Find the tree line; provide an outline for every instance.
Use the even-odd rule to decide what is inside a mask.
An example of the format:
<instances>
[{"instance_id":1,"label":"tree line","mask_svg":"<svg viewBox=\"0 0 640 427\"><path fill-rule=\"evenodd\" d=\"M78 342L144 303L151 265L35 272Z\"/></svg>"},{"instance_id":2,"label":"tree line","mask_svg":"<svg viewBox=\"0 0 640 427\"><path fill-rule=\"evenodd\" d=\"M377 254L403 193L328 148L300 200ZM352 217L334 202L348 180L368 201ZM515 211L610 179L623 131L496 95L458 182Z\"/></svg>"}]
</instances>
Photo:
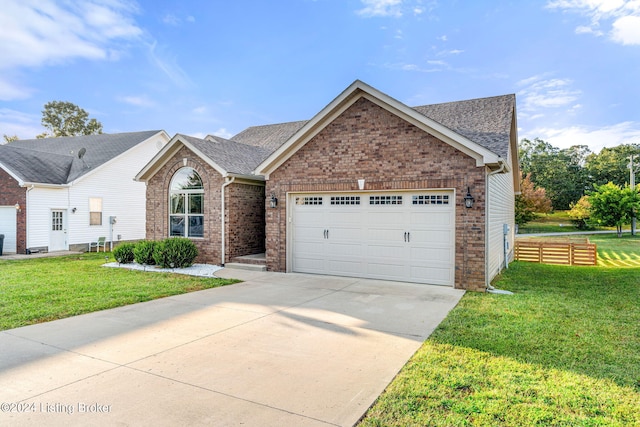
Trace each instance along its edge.
<instances>
[{"instance_id":1,"label":"tree line","mask_svg":"<svg viewBox=\"0 0 640 427\"><path fill-rule=\"evenodd\" d=\"M598 153L594 153L585 145L577 145L564 149L560 149L541 139L537 138L533 140L523 139L519 145L519 156L522 175L521 194L516 197L516 223L521 225L534 219L538 213L547 213L553 210L571 210L570 214L578 226L586 227L589 219L594 219L599 225L618 226L620 232L622 223L629 223L634 211L640 210L640 198L637 191L629 188L631 173L631 159L635 159L633 167L637 170L640 165L640 144L625 144L609 148L604 148Z\"/></svg>"}]
</instances>

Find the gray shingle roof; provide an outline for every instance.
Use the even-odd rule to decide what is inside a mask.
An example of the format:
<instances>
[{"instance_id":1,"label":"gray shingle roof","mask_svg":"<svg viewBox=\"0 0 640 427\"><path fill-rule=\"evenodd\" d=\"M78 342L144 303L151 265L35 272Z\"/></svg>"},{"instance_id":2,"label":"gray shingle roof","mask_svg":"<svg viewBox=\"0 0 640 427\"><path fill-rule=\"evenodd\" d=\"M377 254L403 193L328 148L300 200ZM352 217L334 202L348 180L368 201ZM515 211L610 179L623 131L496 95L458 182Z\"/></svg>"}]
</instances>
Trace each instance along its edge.
<instances>
[{"instance_id":1,"label":"gray shingle roof","mask_svg":"<svg viewBox=\"0 0 640 427\"><path fill-rule=\"evenodd\" d=\"M240 143L215 136L208 136L207 139L202 139L180 134L179 137L191 144L215 163L228 172L237 174L250 175L256 166L269 156L272 150L260 147Z\"/></svg>"},{"instance_id":2,"label":"gray shingle roof","mask_svg":"<svg viewBox=\"0 0 640 427\"><path fill-rule=\"evenodd\" d=\"M246 129L231 138L231 140L245 144L259 147L263 147L273 152L305 125L309 121L299 121L259 126L253 126Z\"/></svg>"},{"instance_id":3,"label":"gray shingle roof","mask_svg":"<svg viewBox=\"0 0 640 427\"><path fill-rule=\"evenodd\" d=\"M25 182L52 184L67 184L132 148L161 131L148 131L53 138L14 141L5 145L0 145L0 162ZM78 153L84 147L85 153L82 159L78 159Z\"/></svg>"},{"instance_id":4,"label":"gray shingle roof","mask_svg":"<svg viewBox=\"0 0 640 427\"><path fill-rule=\"evenodd\" d=\"M497 154L506 159L508 154L510 139L511 126L515 105L515 94L506 95L453 102L412 107L413 109L459 134Z\"/></svg>"}]
</instances>

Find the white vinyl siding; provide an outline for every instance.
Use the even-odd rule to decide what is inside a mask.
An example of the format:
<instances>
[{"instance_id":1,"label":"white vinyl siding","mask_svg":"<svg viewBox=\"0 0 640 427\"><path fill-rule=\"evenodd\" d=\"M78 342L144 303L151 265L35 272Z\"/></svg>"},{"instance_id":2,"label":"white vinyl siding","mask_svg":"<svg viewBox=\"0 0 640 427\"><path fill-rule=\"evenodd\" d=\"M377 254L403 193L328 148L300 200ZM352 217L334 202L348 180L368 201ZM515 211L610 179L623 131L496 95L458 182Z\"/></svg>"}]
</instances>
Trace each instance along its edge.
<instances>
[{"instance_id":1,"label":"white vinyl siding","mask_svg":"<svg viewBox=\"0 0 640 427\"><path fill-rule=\"evenodd\" d=\"M487 260L487 279L489 283L505 266L504 239L503 228L506 223L509 227L509 232L507 236L508 248L507 256L509 261L513 258L514 232L514 196L513 179L511 173L501 173L499 174L489 175L487 180L488 190L488 210L487 249L488 253Z\"/></svg>"}]
</instances>

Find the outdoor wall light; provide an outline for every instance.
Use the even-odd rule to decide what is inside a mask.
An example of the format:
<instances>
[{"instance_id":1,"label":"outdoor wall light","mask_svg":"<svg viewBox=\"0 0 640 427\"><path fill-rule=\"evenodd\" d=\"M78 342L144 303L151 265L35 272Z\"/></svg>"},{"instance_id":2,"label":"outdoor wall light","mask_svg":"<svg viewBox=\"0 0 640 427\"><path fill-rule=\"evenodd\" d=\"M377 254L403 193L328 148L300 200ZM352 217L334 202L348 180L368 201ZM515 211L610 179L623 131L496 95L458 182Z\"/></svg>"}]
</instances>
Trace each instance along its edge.
<instances>
[{"instance_id":1,"label":"outdoor wall light","mask_svg":"<svg viewBox=\"0 0 640 427\"><path fill-rule=\"evenodd\" d=\"M471 194L470 192L470 188L468 186L468 190L467 193L463 199L464 199L465 207L468 208L472 208L475 200Z\"/></svg>"},{"instance_id":2,"label":"outdoor wall light","mask_svg":"<svg viewBox=\"0 0 640 427\"><path fill-rule=\"evenodd\" d=\"M73 208L72 209L72 213L74 213L75 214L77 210L77 208L75 207Z\"/></svg>"},{"instance_id":3,"label":"outdoor wall light","mask_svg":"<svg viewBox=\"0 0 640 427\"><path fill-rule=\"evenodd\" d=\"M270 203L270 207L272 208L276 208L277 206L278 200L275 195L276 194L271 194Z\"/></svg>"},{"instance_id":4,"label":"outdoor wall light","mask_svg":"<svg viewBox=\"0 0 640 427\"><path fill-rule=\"evenodd\" d=\"M19 204L20 203L16 203L15 205L15 209L19 212L21 212L21 208Z\"/></svg>"}]
</instances>

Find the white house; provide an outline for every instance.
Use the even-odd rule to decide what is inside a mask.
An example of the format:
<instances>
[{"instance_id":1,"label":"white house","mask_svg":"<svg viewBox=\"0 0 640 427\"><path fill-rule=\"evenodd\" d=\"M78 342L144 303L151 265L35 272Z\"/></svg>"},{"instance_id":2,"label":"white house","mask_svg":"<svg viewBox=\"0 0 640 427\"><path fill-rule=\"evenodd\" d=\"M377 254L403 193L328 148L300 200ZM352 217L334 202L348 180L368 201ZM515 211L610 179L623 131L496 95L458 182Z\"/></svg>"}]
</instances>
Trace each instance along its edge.
<instances>
[{"instance_id":1,"label":"white house","mask_svg":"<svg viewBox=\"0 0 640 427\"><path fill-rule=\"evenodd\" d=\"M145 184L132 180L136 174L171 138L163 131L149 131L16 141L0 146L0 234L4 234L4 253L23 253L31 251L85 250L100 237L106 237L107 249L113 242L145 239L146 216L145 201L146 193Z\"/></svg>"}]
</instances>

